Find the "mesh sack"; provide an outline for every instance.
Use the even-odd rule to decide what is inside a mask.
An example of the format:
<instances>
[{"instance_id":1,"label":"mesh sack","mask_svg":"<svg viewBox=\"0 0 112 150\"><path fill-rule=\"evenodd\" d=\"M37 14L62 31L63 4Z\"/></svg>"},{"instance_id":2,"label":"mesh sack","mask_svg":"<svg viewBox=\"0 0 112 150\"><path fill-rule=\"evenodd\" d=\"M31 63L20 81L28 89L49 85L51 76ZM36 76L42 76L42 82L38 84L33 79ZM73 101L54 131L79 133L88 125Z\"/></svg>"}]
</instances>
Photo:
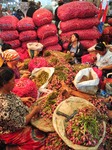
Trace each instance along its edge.
<instances>
[{"instance_id":1,"label":"mesh sack","mask_svg":"<svg viewBox=\"0 0 112 150\"><path fill-rule=\"evenodd\" d=\"M25 59L29 58L29 55L26 49L23 53L19 52L18 51L20 58L20 60L23 61Z\"/></svg>"},{"instance_id":2,"label":"mesh sack","mask_svg":"<svg viewBox=\"0 0 112 150\"><path fill-rule=\"evenodd\" d=\"M39 8L41 9L36 10L33 15L33 20L36 26L40 26L51 23L53 18L53 14L48 10L44 8Z\"/></svg>"},{"instance_id":3,"label":"mesh sack","mask_svg":"<svg viewBox=\"0 0 112 150\"><path fill-rule=\"evenodd\" d=\"M112 26L112 18L111 18L109 19L108 20L108 24Z\"/></svg>"},{"instance_id":4,"label":"mesh sack","mask_svg":"<svg viewBox=\"0 0 112 150\"><path fill-rule=\"evenodd\" d=\"M70 42L65 42L63 43L63 47L66 51L67 50L69 43Z\"/></svg>"},{"instance_id":5,"label":"mesh sack","mask_svg":"<svg viewBox=\"0 0 112 150\"><path fill-rule=\"evenodd\" d=\"M54 36L50 36L42 40L40 40L40 44L41 42L44 46L45 47L56 45L58 42L58 36L56 35Z\"/></svg>"},{"instance_id":6,"label":"mesh sack","mask_svg":"<svg viewBox=\"0 0 112 150\"><path fill-rule=\"evenodd\" d=\"M24 61L22 60L29 58L29 55L27 49L19 47L19 48L14 49L18 52L18 53L20 57L20 61Z\"/></svg>"},{"instance_id":7,"label":"mesh sack","mask_svg":"<svg viewBox=\"0 0 112 150\"><path fill-rule=\"evenodd\" d=\"M0 38L4 41L9 41L17 39L19 36L18 31L16 30L10 30L6 31L1 31L0 34Z\"/></svg>"},{"instance_id":8,"label":"mesh sack","mask_svg":"<svg viewBox=\"0 0 112 150\"><path fill-rule=\"evenodd\" d=\"M97 43L97 40L95 39L93 40L82 40L80 41L84 48L87 49L91 47Z\"/></svg>"},{"instance_id":9,"label":"mesh sack","mask_svg":"<svg viewBox=\"0 0 112 150\"><path fill-rule=\"evenodd\" d=\"M20 41L24 41L35 40L37 37L36 31L32 30L27 30L29 31L22 31L19 36Z\"/></svg>"},{"instance_id":10,"label":"mesh sack","mask_svg":"<svg viewBox=\"0 0 112 150\"><path fill-rule=\"evenodd\" d=\"M49 36L52 36L57 34L57 30L56 25L52 23L53 24L47 24L42 26L38 28L37 33L38 38L43 39Z\"/></svg>"},{"instance_id":11,"label":"mesh sack","mask_svg":"<svg viewBox=\"0 0 112 150\"><path fill-rule=\"evenodd\" d=\"M31 40L23 42L22 43L22 48L27 48L27 43L34 42L39 42L36 40Z\"/></svg>"},{"instance_id":12,"label":"mesh sack","mask_svg":"<svg viewBox=\"0 0 112 150\"><path fill-rule=\"evenodd\" d=\"M103 29L103 34L105 35L109 35L110 33L110 29L112 29L112 27L110 26L106 27Z\"/></svg>"},{"instance_id":13,"label":"mesh sack","mask_svg":"<svg viewBox=\"0 0 112 150\"><path fill-rule=\"evenodd\" d=\"M3 30L15 30L17 27L17 23L19 20L14 16L4 16L0 18L0 29Z\"/></svg>"},{"instance_id":14,"label":"mesh sack","mask_svg":"<svg viewBox=\"0 0 112 150\"><path fill-rule=\"evenodd\" d=\"M85 64L85 63L94 64L94 60L95 54L94 54L90 53L92 54L87 54L81 57L81 62Z\"/></svg>"},{"instance_id":15,"label":"mesh sack","mask_svg":"<svg viewBox=\"0 0 112 150\"><path fill-rule=\"evenodd\" d=\"M16 79L15 81L15 85L12 92L19 96L20 97L28 97L37 98L37 88L35 83L31 80L27 78L19 78L21 79Z\"/></svg>"},{"instance_id":16,"label":"mesh sack","mask_svg":"<svg viewBox=\"0 0 112 150\"><path fill-rule=\"evenodd\" d=\"M19 40L13 40L11 41L5 41L3 42L9 44L13 47L11 48L14 49L18 47L20 47L21 44Z\"/></svg>"},{"instance_id":17,"label":"mesh sack","mask_svg":"<svg viewBox=\"0 0 112 150\"><path fill-rule=\"evenodd\" d=\"M90 18L86 18L82 19L77 18L75 19L69 20L62 22L60 22L60 29L63 31L61 32L66 32L79 29L88 29L94 27L92 26L97 26L100 22L98 18L94 17Z\"/></svg>"},{"instance_id":18,"label":"mesh sack","mask_svg":"<svg viewBox=\"0 0 112 150\"><path fill-rule=\"evenodd\" d=\"M75 18L83 18L94 17L97 13L98 15L98 9L95 5L90 2L82 1L76 1L68 3L67 3L59 7L57 13L58 16L61 21L65 21Z\"/></svg>"},{"instance_id":19,"label":"mesh sack","mask_svg":"<svg viewBox=\"0 0 112 150\"><path fill-rule=\"evenodd\" d=\"M47 67L48 65L48 64L45 58L43 57L36 57L32 59L31 59L28 65L29 72L30 71L31 71L35 68Z\"/></svg>"},{"instance_id":20,"label":"mesh sack","mask_svg":"<svg viewBox=\"0 0 112 150\"><path fill-rule=\"evenodd\" d=\"M53 52L53 50L57 51L61 51L62 49L62 47L58 44L55 45L46 47L45 49L48 50L52 50Z\"/></svg>"},{"instance_id":21,"label":"mesh sack","mask_svg":"<svg viewBox=\"0 0 112 150\"><path fill-rule=\"evenodd\" d=\"M17 27L19 31L23 31L36 29L35 28L35 26L32 18L28 17L22 19L17 23Z\"/></svg>"},{"instance_id":22,"label":"mesh sack","mask_svg":"<svg viewBox=\"0 0 112 150\"><path fill-rule=\"evenodd\" d=\"M109 30L109 34L111 38L112 36L112 25Z\"/></svg>"},{"instance_id":23,"label":"mesh sack","mask_svg":"<svg viewBox=\"0 0 112 150\"><path fill-rule=\"evenodd\" d=\"M75 30L70 32L62 33L60 34L60 38L61 38L63 42L63 39L65 43L65 39L68 40L70 39L70 37L73 33L77 33L79 36L81 41L82 40L89 40L98 39L101 35L99 31L95 28L90 28L92 29L79 30Z\"/></svg>"},{"instance_id":24,"label":"mesh sack","mask_svg":"<svg viewBox=\"0 0 112 150\"><path fill-rule=\"evenodd\" d=\"M25 50L27 50L20 47L14 49L19 53L24 53Z\"/></svg>"}]
</instances>

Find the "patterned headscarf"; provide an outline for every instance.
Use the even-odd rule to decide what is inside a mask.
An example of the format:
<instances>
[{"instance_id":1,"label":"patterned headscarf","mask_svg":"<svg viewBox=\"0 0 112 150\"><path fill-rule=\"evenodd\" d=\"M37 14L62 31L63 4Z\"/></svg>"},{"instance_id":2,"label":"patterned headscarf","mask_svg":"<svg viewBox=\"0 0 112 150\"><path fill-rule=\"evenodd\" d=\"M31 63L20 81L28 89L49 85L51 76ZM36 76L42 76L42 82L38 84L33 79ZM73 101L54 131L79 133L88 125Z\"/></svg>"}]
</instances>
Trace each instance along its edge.
<instances>
[{"instance_id":1,"label":"patterned headscarf","mask_svg":"<svg viewBox=\"0 0 112 150\"><path fill-rule=\"evenodd\" d=\"M9 62L16 60L19 60L20 56L19 56L18 52L12 49L7 49L9 50L4 51L2 54L4 61Z\"/></svg>"}]
</instances>

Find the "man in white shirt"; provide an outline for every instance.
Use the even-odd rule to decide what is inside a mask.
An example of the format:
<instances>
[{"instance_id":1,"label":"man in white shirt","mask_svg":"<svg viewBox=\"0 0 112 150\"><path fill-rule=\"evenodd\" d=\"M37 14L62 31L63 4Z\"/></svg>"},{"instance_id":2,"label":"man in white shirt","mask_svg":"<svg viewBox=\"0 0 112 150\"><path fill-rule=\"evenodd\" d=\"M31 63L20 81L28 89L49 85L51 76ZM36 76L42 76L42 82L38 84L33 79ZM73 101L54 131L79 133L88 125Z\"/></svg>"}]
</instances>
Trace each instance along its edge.
<instances>
[{"instance_id":1,"label":"man in white shirt","mask_svg":"<svg viewBox=\"0 0 112 150\"><path fill-rule=\"evenodd\" d=\"M107 73L112 72L112 52L107 49L104 43L101 42L99 43L95 46L95 49L97 53L96 58L97 56L96 65L99 69L103 71L103 75L106 76Z\"/></svg>"}]
</instances>

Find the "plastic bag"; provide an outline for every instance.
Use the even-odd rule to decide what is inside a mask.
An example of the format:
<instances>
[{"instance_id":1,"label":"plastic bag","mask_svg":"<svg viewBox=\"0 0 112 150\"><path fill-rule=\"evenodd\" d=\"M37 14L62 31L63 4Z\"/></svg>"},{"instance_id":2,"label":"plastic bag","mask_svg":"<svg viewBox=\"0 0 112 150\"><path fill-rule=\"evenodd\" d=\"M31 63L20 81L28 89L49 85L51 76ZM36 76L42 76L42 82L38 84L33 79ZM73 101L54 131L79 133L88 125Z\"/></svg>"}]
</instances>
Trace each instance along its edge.
<instances>
[{"instance_id":1,"label":"plastic bag","mask_svg":"<svg viewBox=\"0 0 112 150\"><path fill-rule=\"evenodd\" d=\"M95 71L91 68L87 68L80 70L76 75L74 80L73 82L75 86L79 91L90 94L96 94L96 93L98 89L99 80L98 76Z\"/></svg>"},{"instance_id":2,"label":"plastic bag","mask_svg":"<svg viewBox=\"0 0 112 150\"><path fill-rule=\"evenodd\" d=\"M39 88L40 89L38 90L43 92L43 89L45 89L47 87L49 80L53 74L55 69L52 67L43 67L41 68L36 68L32 71L31 78L34 77L38 77L41 73L43 71L47 72L49 74L47 79L45 83ZM45 91L46 90L44 90L44 91Z\"/></svg>"}]
</instances>

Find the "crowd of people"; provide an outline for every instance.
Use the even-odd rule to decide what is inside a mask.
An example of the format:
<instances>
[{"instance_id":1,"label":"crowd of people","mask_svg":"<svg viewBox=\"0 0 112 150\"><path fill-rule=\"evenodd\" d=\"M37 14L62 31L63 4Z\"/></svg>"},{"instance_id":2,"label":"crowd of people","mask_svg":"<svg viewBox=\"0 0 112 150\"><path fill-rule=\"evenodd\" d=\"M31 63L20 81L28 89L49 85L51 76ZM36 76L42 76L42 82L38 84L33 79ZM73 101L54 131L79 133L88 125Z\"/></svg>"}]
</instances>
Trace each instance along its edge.
<instances>
[{"instance_id":1,"label":"crowd of people","mask_svg":"<svg viewBox=\"0 0 112 150\"><path fill-rule=\"evenodd\" d=\"M41 3L39 0L37 3L33 1L30 1L29 4L28 9L25 15L24 12L20 9L16 9L15 7L11 10L12 9L5 7L7 8L2 8L2 4L0 4L0 17L8 15L14 15L15 16L20 20L26 16L31 17L32 17L33 13L38 9L43 6L41 4Z\"/></svg>"},{"instance_id":2,"label":"crowd of people","mask_svg":"<svg viewBox=\"0 0 112 150\"><path fill-rule=\"evenodd\" d=\"M41 109L42 109L40 105L35 106L29 109L26 105L25 107L24 101L33 100L31 97L27 97L23 98L23 99L12 93L12 89L13 89L15 83L15 79L24 78L22 77L27 77L31 74L30 73L29 71L23 72L17 67L17 64L20 58L20 57L17 51L13 50L10 44L3 43L1 48L2 58L0 58L1 63L0 64L0 118L0 142L5 144L8 145L15 145L19 147L17 148L24 149L33 150L33 149L37 150L41 150L41 148L44 144L47 136L47 134L33 127L30 123L31 119L35 116L35 113L37 115ZM97 44L93 47L95 53L94 62L90 65L96 67L103 72L101 81L103 82L107 76L108 73L112 73L112 52L107 46L104 42L99 40ZM77 33L73 33L75 34L72 34L66 52L72 56L72 61L70 61L70 65L77 64L81 64L82 62L82 56L87 55L89 55L89 51L83 47L83 46L80 42L80 37ZM41 7L41 3L39 1L38 4L37 4L33 2L29 2L29 7L26 14L25 14L19 9L12 14L13 15L15 16L20 20L26 16L31 17L32 17L34 12ZM57 12L58 6L57 8L54 15L55 21L55 23L58 29L59 19L57 16ZM107 95L106 91L104 94L105 88L106 87L100 85L101 93L103 89L103 92L102 94L105 98ZM2 10L0 14L1 18L4 15L10 15L8 14L4 14L2 8L1 4L0 6L0 10ZM61 1L60 0L58 4L59 6L65 4ZM111 105L111 109L112 111L112 107ZM112 124L112 120L111 118L111 122Z\"/></svg>"}]
</instances>

